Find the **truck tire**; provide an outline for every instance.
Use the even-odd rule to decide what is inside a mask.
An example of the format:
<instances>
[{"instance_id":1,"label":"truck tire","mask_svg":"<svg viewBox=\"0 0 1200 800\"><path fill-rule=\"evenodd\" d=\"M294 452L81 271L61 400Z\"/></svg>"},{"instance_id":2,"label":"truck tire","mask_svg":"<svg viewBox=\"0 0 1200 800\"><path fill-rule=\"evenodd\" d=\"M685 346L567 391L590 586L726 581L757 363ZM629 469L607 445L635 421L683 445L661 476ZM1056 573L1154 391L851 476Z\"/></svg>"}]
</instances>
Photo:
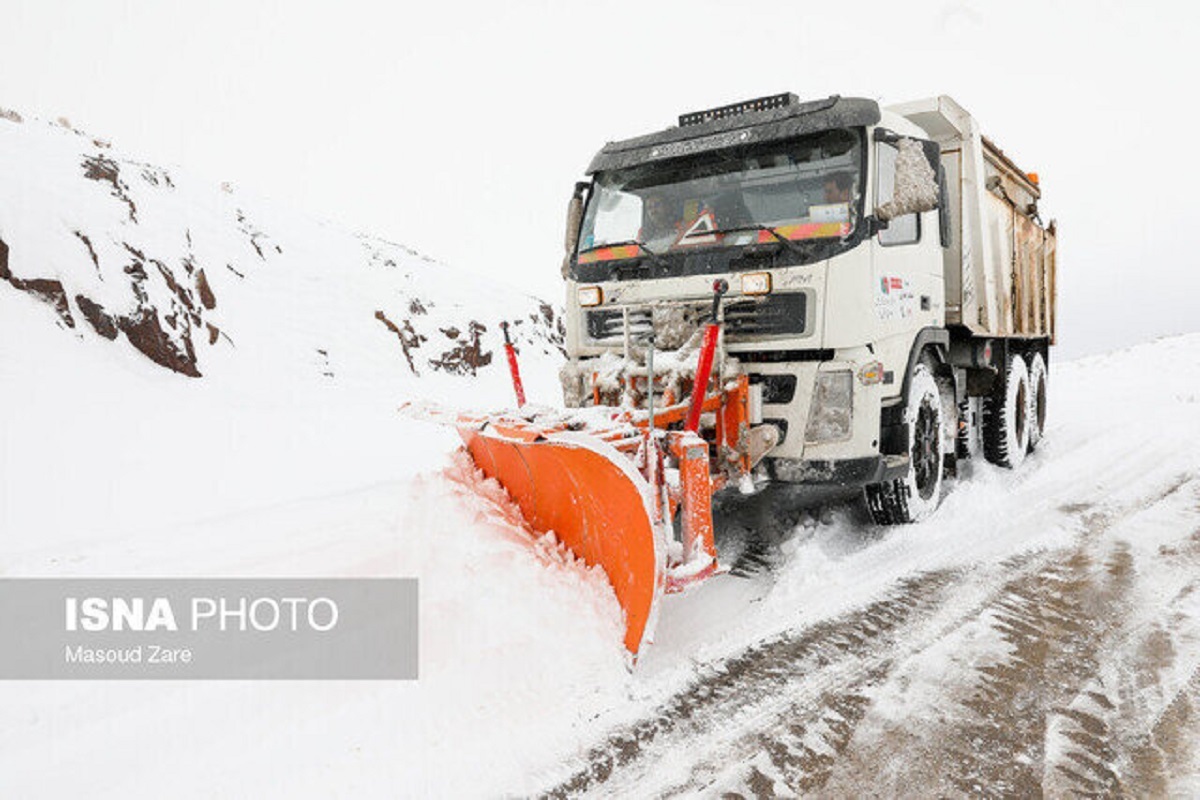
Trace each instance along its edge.
<instances>
[{"instance_id":1,"label":"truck tire","mask_svg":"<svg viewBox=\"0 0 1200 800\"><path fill-rule=\"evenodd\" d=\"M1029 366L1029 442L1028 449L1031 453L1040 441L1044 431L1046 413L1048 373L1045 360L1041 353L1034 353Z\"/></svg>"},{"instance_id":2,"label":"truck tire","mask_svg":"<svg viewBox=\"0 0 1200 800\"><path fill-rule=\"evenodd\" d=\"M988 461L1003 467L1016 468L1023 462L1029 446L1029 393L1028 370L1024 359L1012 353L1007 359L1006 368L996 382L991 394L983 399L982 410L984 453Z\"/></svg>"},{"instance_id":3,"label":"truck tire","mask_svg":"<svg viewBox=\"0 0 1200 800\"><path fill-rule=\"evenodd\" d=\"M876 524L890 525L917 522L929 517L940 505L943 477L943 408L938 385L926 363L918 363L910 379L905 414L909 444L909 465L905 477L865 487L865 497L868 508Z\"/></svg>"}]
</instances>

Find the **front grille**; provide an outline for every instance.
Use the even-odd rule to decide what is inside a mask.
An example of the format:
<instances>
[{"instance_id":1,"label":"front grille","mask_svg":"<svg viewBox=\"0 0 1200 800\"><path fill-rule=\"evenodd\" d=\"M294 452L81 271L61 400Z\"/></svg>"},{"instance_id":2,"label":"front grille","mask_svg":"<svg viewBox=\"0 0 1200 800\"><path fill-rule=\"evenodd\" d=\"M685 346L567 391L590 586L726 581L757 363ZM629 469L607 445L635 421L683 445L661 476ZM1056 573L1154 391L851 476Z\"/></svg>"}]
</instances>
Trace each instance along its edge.
<instances>
[{"instance_id":1,"label":"front grille","mask_svg":"<svg viewBox=\"0 0 1200 800\"><path fill-rule=\"evenodd\" d=\"M744 363L765 363L820 362L833 360L836 351L830 349L819 349L815 350L746 351L730 353L734 357Z\"/></svg>"},{"instance_id":2,"label":"front grille","mask_svg":"<svg viewBox=\"0 0 1200 800\"><path fill-rule=\"evenodd\" d=\"M736 337L746 337L786 334L800 334L805 333L806 295L802 293L768 295L758 300L740 300L728 304L725 309L725 325L727 338L732 340Z\"/></svg>"},{"instance_id":3,"label":"front grille","mask_svg":"<svg viewBox=\"0 0 1200 800\"><path fill-rule=\"evenodd\" d=\"M623 314L621 310L601 309L588 312L586 318L589 339L598 342L604 342L610 340L619 341L623 340ZM653 328L650 308L645 308L629 309L629 320L630 334L636 339L650 332Z\"/></svg>"},{"instance_id":4,"label":"front grille","mask_svg":"<svg viewBox=\"0 0 1200 800\"><path fill-rule=\"evenodd\" d=\"M804 334L806 327L807 296L801 293L767 295L760 298L742 298L724 304L725 337L728 342L745 341L764 336ZM654 308L647 306L629 309L630 334L635 338L649 333L657 322L676 331L680 329L695 330L708 321L711 304L706 302L691 304L672 304ZM623 311L619 309L597 309L586 312L587 338L598 343L614 343L623 340Z\"/></svg>"},{"instance_id":5,"label":"front grille","mask_svg":"<svg viewBox=\"0 0 1200 800\"><path fill-rule=\"evenodd\" d=\"M749 382L753 385L758 384L762 385L762 402L769 404L786 404L791 402L795 395L797 384L797 375L750 375Z\"/></svg>"}]
</instances>

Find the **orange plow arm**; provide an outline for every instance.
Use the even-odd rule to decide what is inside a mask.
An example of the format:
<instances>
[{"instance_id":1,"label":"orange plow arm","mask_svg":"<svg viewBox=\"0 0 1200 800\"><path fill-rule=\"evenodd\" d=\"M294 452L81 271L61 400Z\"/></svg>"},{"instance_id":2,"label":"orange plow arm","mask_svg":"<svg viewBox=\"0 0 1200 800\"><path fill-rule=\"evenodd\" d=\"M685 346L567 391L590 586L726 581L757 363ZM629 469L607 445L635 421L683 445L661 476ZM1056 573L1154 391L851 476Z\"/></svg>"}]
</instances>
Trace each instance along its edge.
<instances>
[{"instance_id":1,"label":"orange plow arm","mask_svg":"<svg viewBox=\"0 0 1200 800\"><path fill-rule=\"evenodd\" d=\"M475 463L487 476L496 479L513 497L530 526L540 532L552 531L577 557L604 570L624 611L626 627L625 646L634 657L651 638L661 595L665 587L666 547L663 535L655 524L651 488L626 455L596 437L563 431L555 432L499 425L470 426L461 424L457 426Z\"/></svg>"}]
</instances>

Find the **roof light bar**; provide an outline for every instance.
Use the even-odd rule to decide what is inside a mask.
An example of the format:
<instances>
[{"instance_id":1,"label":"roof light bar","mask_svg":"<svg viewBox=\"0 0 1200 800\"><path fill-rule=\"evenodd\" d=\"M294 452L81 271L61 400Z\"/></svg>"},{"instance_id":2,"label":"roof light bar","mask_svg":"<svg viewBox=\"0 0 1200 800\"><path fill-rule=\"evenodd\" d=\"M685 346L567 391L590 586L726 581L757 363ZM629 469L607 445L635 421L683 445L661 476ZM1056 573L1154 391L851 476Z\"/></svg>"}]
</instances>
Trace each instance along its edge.
<instances>
[{"instance_id":1,"label":"roof light bar","mask_svg":"<svg viewBox=\"0 0 1200 800\"><path fill-rule=\"evenodd\" d=\"M691 126L752 112L762 111L784 107L798 103L798 97L793 93L783 93L775 95L763 97L711 109L683 114L678 117L680 127Z\"/></svg>"}]
</instances>

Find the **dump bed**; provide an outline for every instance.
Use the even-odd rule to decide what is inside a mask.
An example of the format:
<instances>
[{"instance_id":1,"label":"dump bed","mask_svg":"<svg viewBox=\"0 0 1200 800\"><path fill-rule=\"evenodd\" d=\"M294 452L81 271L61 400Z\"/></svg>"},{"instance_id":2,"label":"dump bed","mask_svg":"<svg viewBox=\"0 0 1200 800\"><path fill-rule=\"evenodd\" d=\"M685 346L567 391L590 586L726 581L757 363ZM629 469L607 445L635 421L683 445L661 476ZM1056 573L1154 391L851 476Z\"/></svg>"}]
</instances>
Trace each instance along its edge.
<instances>
[{"instance_id":1,"label":"dump bed","mask_svg":"<svg viewBox=\"0 0 1200 800\"><path fill-rule=\"evenodd\" d=\"M975 120L949 97L941 96L890 107L888 111L901 115L923 128L941 147L950 207L951 245L944 252L947 325L963 325L977 335L1035 338L1055 338L1056 306L1056 239L1054 222L1044 225L1036 208L1041 195L1036 175L1025 173L991 141L983 137Z\"/></svg>"}]
</instances>

